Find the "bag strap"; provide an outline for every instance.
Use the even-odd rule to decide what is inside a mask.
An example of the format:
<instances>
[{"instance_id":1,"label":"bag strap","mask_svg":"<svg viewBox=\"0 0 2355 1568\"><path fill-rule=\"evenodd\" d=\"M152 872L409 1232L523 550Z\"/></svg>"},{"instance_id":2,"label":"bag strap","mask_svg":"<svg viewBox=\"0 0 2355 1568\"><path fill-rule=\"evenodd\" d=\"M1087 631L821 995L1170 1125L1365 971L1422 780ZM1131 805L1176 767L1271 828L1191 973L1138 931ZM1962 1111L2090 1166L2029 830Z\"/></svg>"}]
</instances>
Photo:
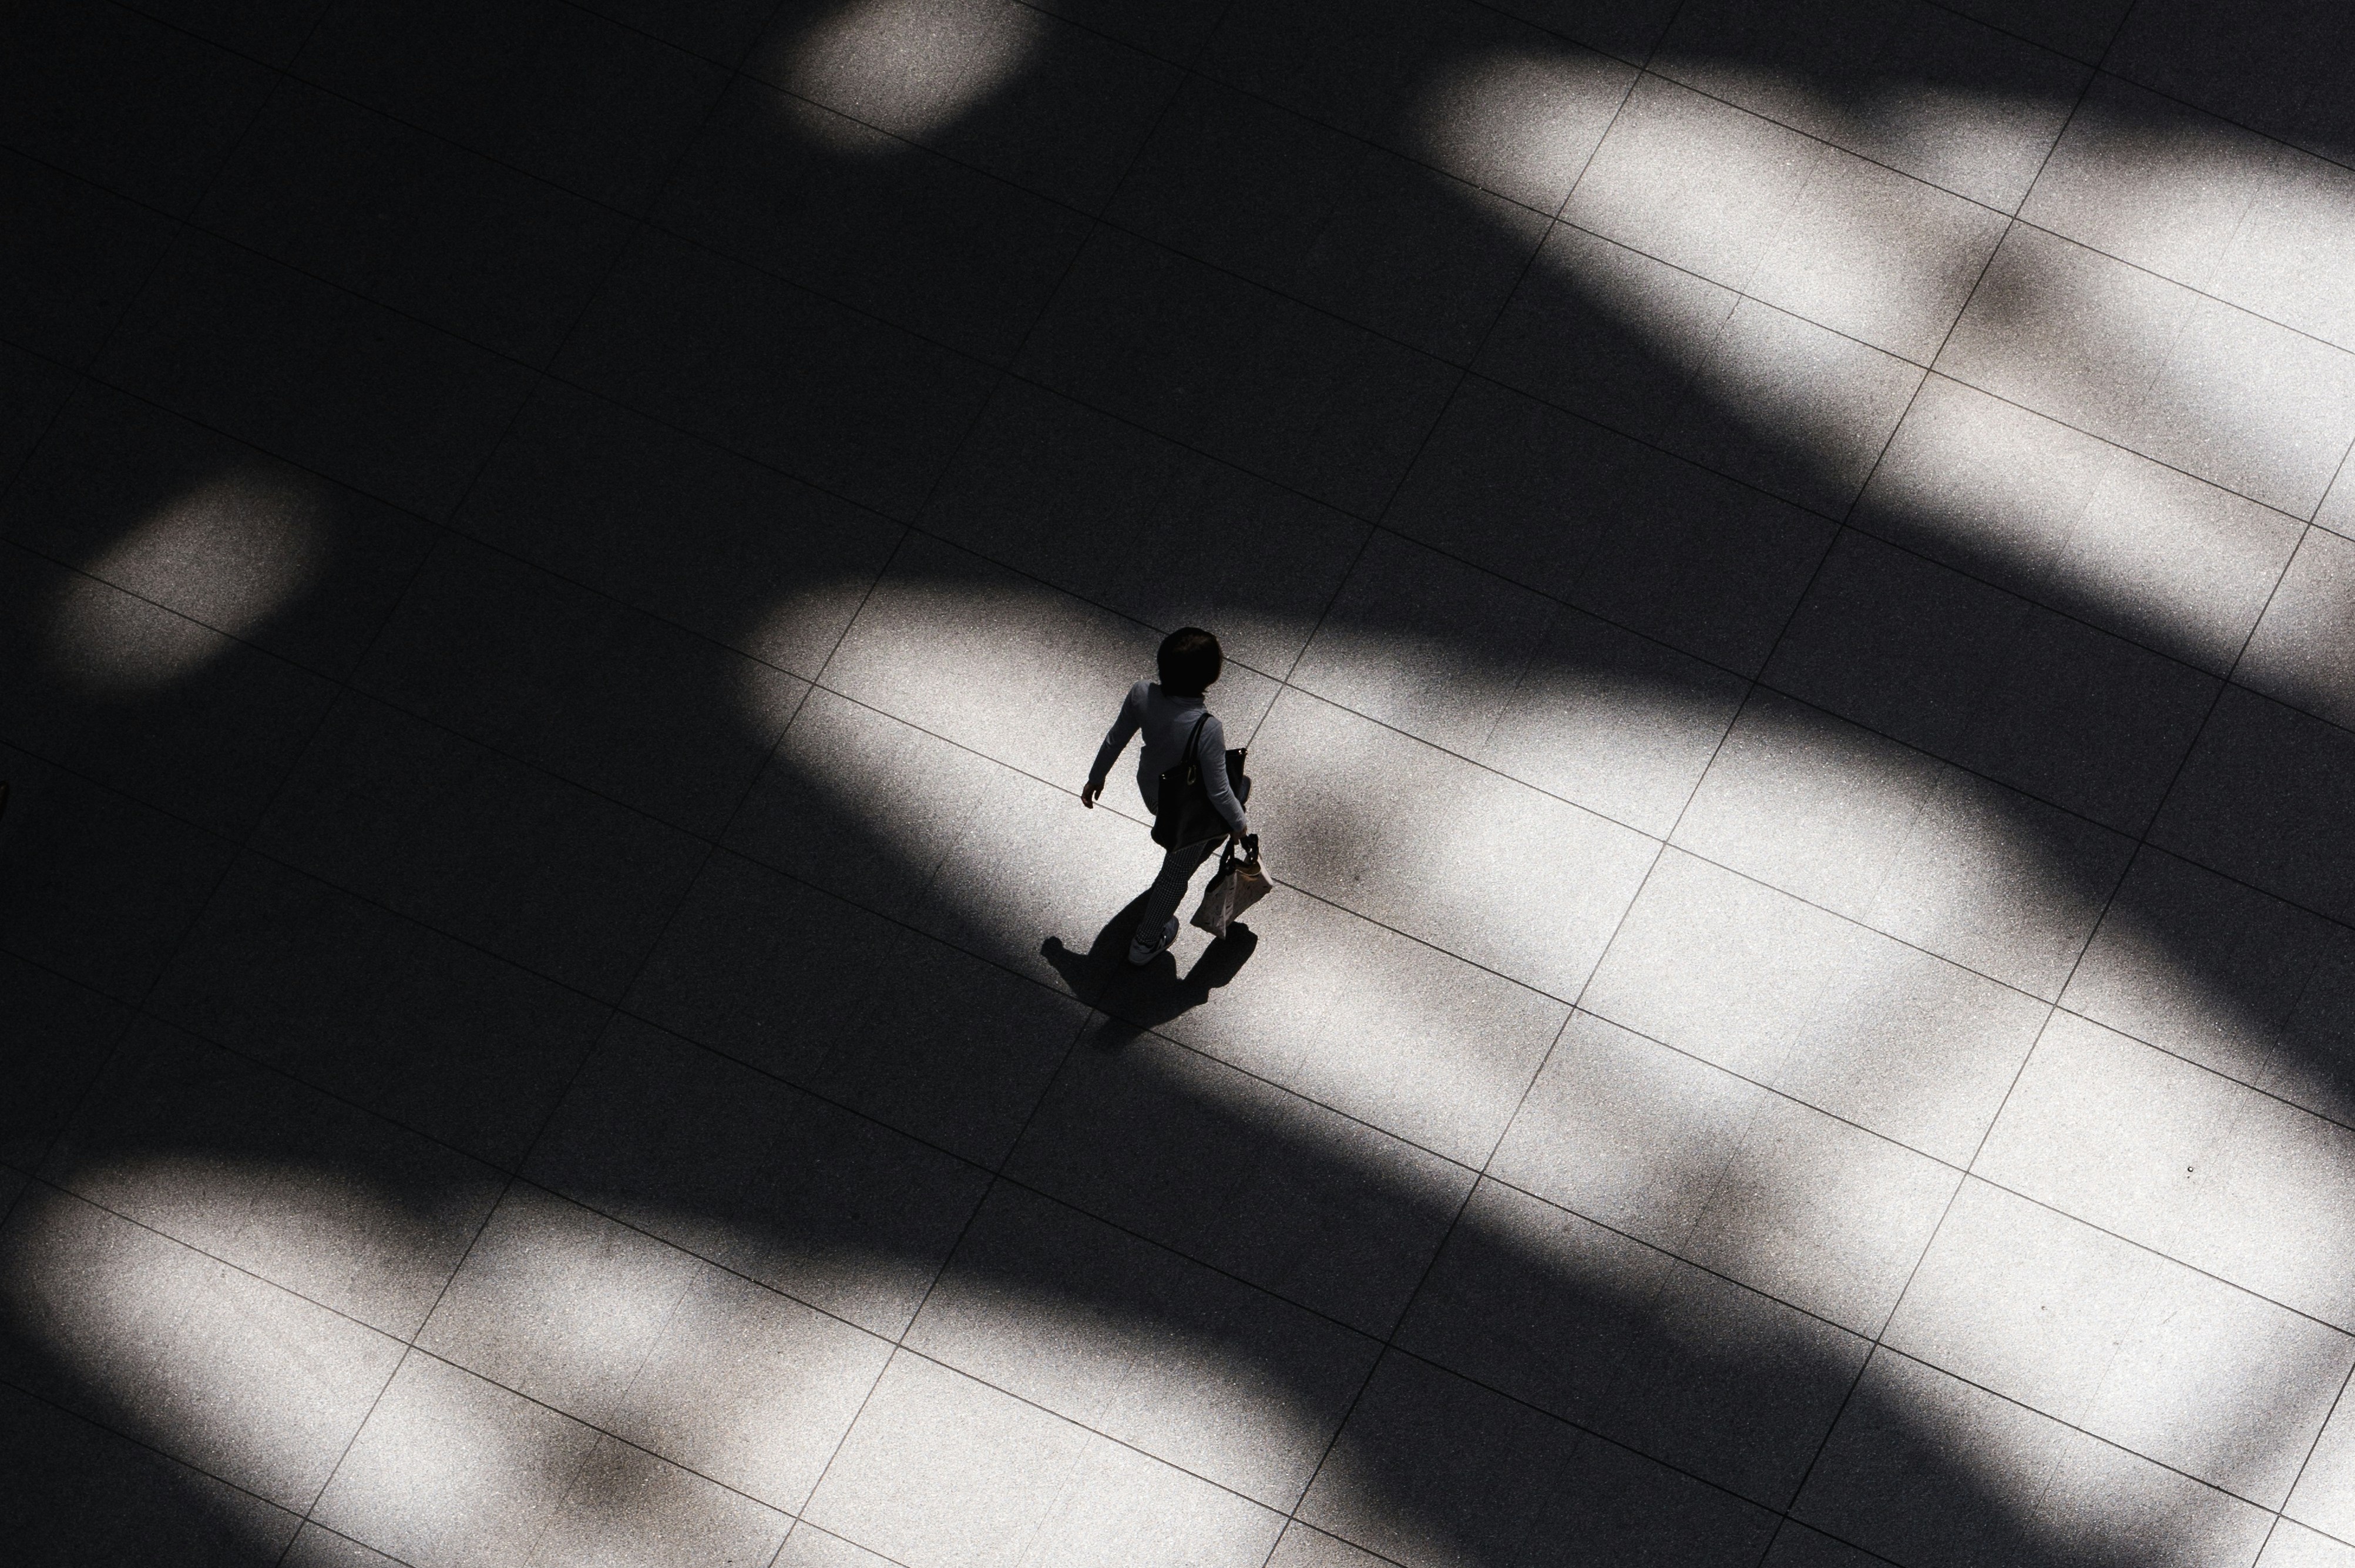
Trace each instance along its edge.
<instances>
[{"instance_id":1,"label":"bag strap","mask_svg":"<svg viewBox=\"0 0 2355 1568\"><path fill-rule=\"evenodd\" d=\"M1206 707L1189 735L1185 756L1189 766L1199 769L1199 743L1201 731L1209 716Z\"/></svg>"}]
</instances>

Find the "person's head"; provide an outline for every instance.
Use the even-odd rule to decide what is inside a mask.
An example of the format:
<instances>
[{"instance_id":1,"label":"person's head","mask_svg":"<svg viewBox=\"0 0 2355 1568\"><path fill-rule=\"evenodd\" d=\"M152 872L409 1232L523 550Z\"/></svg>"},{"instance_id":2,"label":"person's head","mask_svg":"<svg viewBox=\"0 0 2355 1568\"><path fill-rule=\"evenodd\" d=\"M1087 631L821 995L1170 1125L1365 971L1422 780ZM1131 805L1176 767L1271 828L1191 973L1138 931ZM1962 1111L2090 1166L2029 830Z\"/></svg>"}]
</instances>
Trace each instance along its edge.
<instances>
[{"instance_id":1,"label":"person's head","mask_svg":"<svg viewBox=\"0 0 2355 1568\"><path fill-rule=\"evenodd\" d=\"M1165 690L1177 695L1202 695L1222 672L1222 654L1216 636L1205 630L1188 625L1171 633L1160 645L1156 661L1161 685Z\"/></svg>"}]
</instances>

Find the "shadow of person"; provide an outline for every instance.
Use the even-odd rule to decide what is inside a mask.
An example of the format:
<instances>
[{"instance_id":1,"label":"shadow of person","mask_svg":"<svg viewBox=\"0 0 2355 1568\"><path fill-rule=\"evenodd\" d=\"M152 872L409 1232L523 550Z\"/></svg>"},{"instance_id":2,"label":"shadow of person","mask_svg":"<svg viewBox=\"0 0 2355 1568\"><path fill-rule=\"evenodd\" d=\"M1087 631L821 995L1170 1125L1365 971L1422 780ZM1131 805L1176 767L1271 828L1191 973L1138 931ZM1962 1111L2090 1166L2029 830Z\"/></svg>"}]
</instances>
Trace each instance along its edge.
<instances>
[{"instance_id":1,"label":"shadow of person","mask_svg":"<svg viewBox=\"0 0 2355 1568\"><path fill-rule=\"evenodd\" d=\"M1108 1014L1110 1021L1098 1038L1103 1048L1117 1049L1144 1030L1159 1027L1208 1000L1212 990L1231 982L1256 948L1257 935L1241 920L1231 923L1226 935L1210 943L1181 977L1173 954L1166 950L1143 967L1128 965L1125 954L1147 895L1141 893L1112 916L1097 933L1086 952L1074 951L1055 935L1046 938L1039 950L1077 997Z\"/></svg>"}]
</instances>

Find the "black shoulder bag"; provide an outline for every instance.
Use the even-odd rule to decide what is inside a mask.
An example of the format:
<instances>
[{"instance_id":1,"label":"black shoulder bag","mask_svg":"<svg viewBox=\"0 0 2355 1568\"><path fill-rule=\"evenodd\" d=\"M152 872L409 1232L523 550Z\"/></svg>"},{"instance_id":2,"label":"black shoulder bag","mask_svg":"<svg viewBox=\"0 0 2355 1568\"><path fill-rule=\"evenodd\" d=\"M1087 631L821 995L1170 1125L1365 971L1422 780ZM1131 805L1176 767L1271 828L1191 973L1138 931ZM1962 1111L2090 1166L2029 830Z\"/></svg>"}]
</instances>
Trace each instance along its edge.
<instances>
[{"instance_id":1,"label":"black shoulder bag","mask_svg":"<svg viewBox=\"0 0 2355 1568\"><path fill-rule=\"evenodd\" d=\"M1157 811L1152 833L1154 841L1170 849L1225 836L1231 828L1212 803L1197 758L1201 730L1209 716L1206 709L1189 735L1183 761L1160 774ZM1222 758L1231 791L1240 804L1247 802L1251 781L1244 775L1245 749L1229 749Z\"/></svg>"}]
</instances>

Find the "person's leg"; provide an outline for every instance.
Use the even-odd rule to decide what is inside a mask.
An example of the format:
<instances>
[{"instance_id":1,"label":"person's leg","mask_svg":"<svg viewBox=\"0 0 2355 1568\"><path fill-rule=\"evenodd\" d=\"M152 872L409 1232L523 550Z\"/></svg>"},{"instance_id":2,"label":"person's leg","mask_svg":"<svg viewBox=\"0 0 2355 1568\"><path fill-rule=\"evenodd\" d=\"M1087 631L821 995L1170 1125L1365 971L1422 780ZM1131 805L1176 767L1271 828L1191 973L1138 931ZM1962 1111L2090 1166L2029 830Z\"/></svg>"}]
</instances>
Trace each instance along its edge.
<instances>
[{"instance_id":1,"label":"person's leg","mask_svg":"<svg viewBox=\"0 0 2355 1568\"><path fill-rule=\"evenodd\" d=\"M1220 842L1213 839L1167 850L1163 865L1150 891L1128 955L1132 964L1145 964L1168 944L1171 922L1186 892L1191 877Z\"/></svg>"}]
</instances>

